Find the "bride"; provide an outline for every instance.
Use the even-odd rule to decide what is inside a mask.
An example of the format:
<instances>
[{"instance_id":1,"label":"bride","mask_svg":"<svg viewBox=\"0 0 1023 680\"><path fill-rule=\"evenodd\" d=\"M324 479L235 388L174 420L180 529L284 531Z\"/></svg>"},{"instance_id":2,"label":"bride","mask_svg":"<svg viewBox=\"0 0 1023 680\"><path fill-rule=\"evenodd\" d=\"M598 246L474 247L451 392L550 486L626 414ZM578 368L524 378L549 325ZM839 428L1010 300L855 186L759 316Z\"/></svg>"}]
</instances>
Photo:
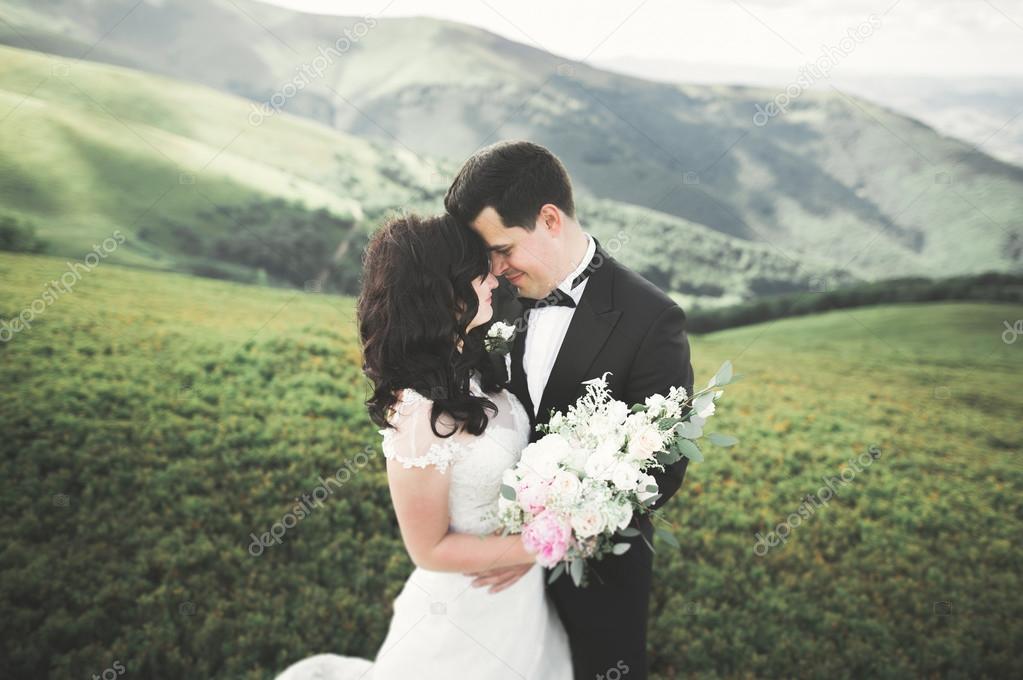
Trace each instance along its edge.
<instances>
[{"instance_id":1,"label":"bride","mask_svg":"<svg viewBox=\"0 0 1023 680\"><path fill-rule=\"evenodd\" d=\"M415 568L395 600L388 632L374 661L331 654L311 656L288 667L276 680L386 680L471 678L558 680L573 677L567 636L556 613L545 597L544 573L517 535L499 536L496 516L502 473L516 463L530 436L530 419L520 402L508 391L483 348L483 338L493 316L492 292L497 286L484 242L446 215L428 218L406 216L390 221L374 235L364 254L363 287L357 306L365 373L375 387L367 403L371 417L381 430L389 487L403 542ZM524 576L503 589L474 588L472 574L523 564Z\"/></svg>"}]
</instances>

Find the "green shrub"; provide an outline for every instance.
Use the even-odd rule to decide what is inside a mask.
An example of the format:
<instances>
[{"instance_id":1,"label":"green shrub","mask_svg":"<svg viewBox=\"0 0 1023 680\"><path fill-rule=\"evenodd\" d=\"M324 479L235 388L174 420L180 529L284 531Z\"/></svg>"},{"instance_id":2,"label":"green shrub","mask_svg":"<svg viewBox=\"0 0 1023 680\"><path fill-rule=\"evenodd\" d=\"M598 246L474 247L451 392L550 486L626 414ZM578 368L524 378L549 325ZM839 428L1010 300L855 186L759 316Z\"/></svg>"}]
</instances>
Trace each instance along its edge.
<instances>
[{"instance_id":1,"label":"green shrub","mask_svg":"<svg viewBox=\"0 0 1023 680\"><path fill-rule=\"evenodd\" d=\"M18 252L35 253L44 252L47 247L47 242L37 237L35 226L29 222L20 221L9 215L0 215L0 250Z\"/></svg>"},{"instance_id":2,"label":"green shrub","mask_svg":"<svg viewBox=\"0 0 1023 680\"><path fill-rule=\"evenodd\" d=\"M738 327L777 319L877 304L940 301L960 301L1023 302L1023 275L990 272L977 275L955 277L946 279L905 278L858 284L818 293L801 293L764 297L742 304L719 308L691 310L688 315L688 326L691 332L702 333Z\"/></svg>"}]
</instances>

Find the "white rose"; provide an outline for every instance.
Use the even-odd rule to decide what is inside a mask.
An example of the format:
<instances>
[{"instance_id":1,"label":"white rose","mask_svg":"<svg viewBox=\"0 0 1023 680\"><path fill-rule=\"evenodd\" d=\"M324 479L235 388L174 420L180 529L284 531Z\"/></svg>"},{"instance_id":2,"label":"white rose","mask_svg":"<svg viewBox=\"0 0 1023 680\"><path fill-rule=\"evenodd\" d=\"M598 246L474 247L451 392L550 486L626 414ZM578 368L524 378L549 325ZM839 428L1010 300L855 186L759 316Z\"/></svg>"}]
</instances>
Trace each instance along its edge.
<instances>
[{"instance_id":1,"label":"white rose","mask_svg":"<svg viewBox=\"0 0 1023 680\"><path fill-rule=\"evenodd\" d=\"M549 434L538 441L528 445L521 453L519 464L523 468L536 475L545 479L549 479L555 475L558 470L558 464L561 458L567 451L569 447L564 438L556 434Z\"/></svg>"},{"instance_id":2,"label":"white rose","mask_svg":"<svg viewBox=\"0 0 1023 680\"><path fill-rule=\"evenodd\" d=\"M645 405L647 406L649 417L656 418L662 413L666 406L667 400L663 395L655 394L646 398Z\"/></svg>"},{"instance_id":3,"label":"white rose","mask_svg":"<svg viewBox=\"0 0 1023 680\"><path fill-rule=\"evenodd\" d=\"M595 414L587 420L584 427L588 434L600 443L607 443L620 450L624 443L624 424L626 413L618 413L616 408L606 413Z\"/></svg>"},{"instance_id":4,"label":"white rose","mask_svg":"<svg viewBox=\"0 0 1023 680\"><path fill-rule=\"evenodd\" d=\"M550 490L551 495L564 502L570 502L575 498L579 491L581 485L578 477L570 472L562 470L557 473L551 481Z\"/></svg>"},{"instance_id":5,"label":"white rose","mask_svg":"<svg viewBox=\"0 0 1023 680\"><path fill-rule=\"evenodd\" d=\"M623 461L618 463L614 468L611 479L612 483L619 489L625 491L631 491L635 488L639 473L634 463Z\"/></svg>"},{"instance_id":6,"label":"white rose","mask_svg":"<svg viewBox=\"0 0 1023 680\"><path fill-rule=\"evenodd\" d=\"M584 471L587 476L595 479L604 480L610 480L618 462L617 457L618 450L608 445L602 445L593 452L589 456L585 463Z\"/></svg>"},{"instance_id":7,"label":"white rose","mask_svg":"<svg viewBox=\"0 0 1023 680\"><path fill-rule=\"evenodd\" d=\"M569 470L576 473L584 473L586 464L590 457L592 452L590 450L580 447L573 447L562 461L562 465Z\"/></svg>"},{"instance_id":8,"label":"white rose","mask_svg":"<svg viewBox=\"0 0 1023 680\"><path fill-rule=\"evenodd\" d=\"M635 432L647 425L649 421L645 413L631 413L626 419L622 427L623 432L628 436L630 436Z\"/></svg>"},{"instance_id":9,"label":"white rose","mask_svg":"<svg viewBox=\"0 0 1023 680\"><path fill-rule=\"evenodd\" d=\"M608 404L607 411L607 417L609 421L619 427L626 419L630 412L629 406L623 402L617 400Z\"/></svg>"},{"instance_id":10,"label":"white rose","mask_svg":"<svg viewBox=\"0 0 1023 680\"><path fill-rule=\"evenodd\" d=\"M660 432L655 426L646 426L633 434L628 441L628 459L636 461L642 461L649 460L655 452L659 451L663 446L663 440Z\"/></svg>"},{"instance_id":11,"label":"white rose","mask_svg":"<svg viewBox=\"0 0 1023 680\"><path fill-rule=\"evenodd\" d=\"M515 331L514 326L498 321L492 325L487 335L491 338L506 340L510 339Z\"/></svg>"},{"instance_id":12,"label":"white rose","mask_svg":"<svg viewBox=\"0 0 1023 680\"><path fill-rule=\"evenodd\" d=\"M597 507L587 506L572 514L571 521L571 525L576 535L582 538L587 538L598 534L604 531L605 527L604 517Z\"/></svg>"}]
</instances>

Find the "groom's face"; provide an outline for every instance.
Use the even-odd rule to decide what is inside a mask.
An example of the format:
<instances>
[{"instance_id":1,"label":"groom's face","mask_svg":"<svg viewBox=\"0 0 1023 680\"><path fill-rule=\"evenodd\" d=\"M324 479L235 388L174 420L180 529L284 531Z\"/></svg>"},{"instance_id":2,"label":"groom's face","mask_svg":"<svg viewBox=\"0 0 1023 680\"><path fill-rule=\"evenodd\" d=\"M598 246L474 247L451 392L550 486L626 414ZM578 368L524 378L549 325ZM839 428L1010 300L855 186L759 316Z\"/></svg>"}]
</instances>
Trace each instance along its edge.
<instances>
[{"instance_id":1,"label":"groom's face","mask_svg":"<svg viewBox=\"0 0 1023 680\"><path fill-rule=\"evenodd\" d=\"M521 297L540 299L550 294L558 282L560 243L557 230L552 231L540 218L532 231L517 226L505 227L499 214L488 205L472 223L472 227L486 242L491 255L491 272L496 276L503 276L516 287Z\"/></svg>"}]
</instances>

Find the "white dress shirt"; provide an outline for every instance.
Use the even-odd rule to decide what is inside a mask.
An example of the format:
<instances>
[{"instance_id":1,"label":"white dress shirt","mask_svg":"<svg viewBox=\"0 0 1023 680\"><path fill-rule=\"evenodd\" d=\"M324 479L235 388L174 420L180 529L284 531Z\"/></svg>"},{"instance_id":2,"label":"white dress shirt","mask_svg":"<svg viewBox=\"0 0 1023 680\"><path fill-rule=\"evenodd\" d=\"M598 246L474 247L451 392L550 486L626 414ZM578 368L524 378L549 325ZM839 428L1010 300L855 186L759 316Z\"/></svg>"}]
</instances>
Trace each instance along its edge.
<instances>
[{"instance_id":1,"label":"white dress shirt","mask_svg":"<svg viewBox=\"0 0 1023 680\"><path fill-rule=\"evenodd\" d=\"M523 369L526 376L529 393L534 409L534 415L538 414L542 396L576 308L560 306L538 306L528 313L528 330L523 358ZM589 243L586 252L574 271L568 274L557 287L572 299L578 305L588 281L588 277L572 290L571 282L584 271L594 256L596 247L595 241L588 233L584 232ZM508 358L510 375L510 352Z\"/></svg>"}]
</instances>

